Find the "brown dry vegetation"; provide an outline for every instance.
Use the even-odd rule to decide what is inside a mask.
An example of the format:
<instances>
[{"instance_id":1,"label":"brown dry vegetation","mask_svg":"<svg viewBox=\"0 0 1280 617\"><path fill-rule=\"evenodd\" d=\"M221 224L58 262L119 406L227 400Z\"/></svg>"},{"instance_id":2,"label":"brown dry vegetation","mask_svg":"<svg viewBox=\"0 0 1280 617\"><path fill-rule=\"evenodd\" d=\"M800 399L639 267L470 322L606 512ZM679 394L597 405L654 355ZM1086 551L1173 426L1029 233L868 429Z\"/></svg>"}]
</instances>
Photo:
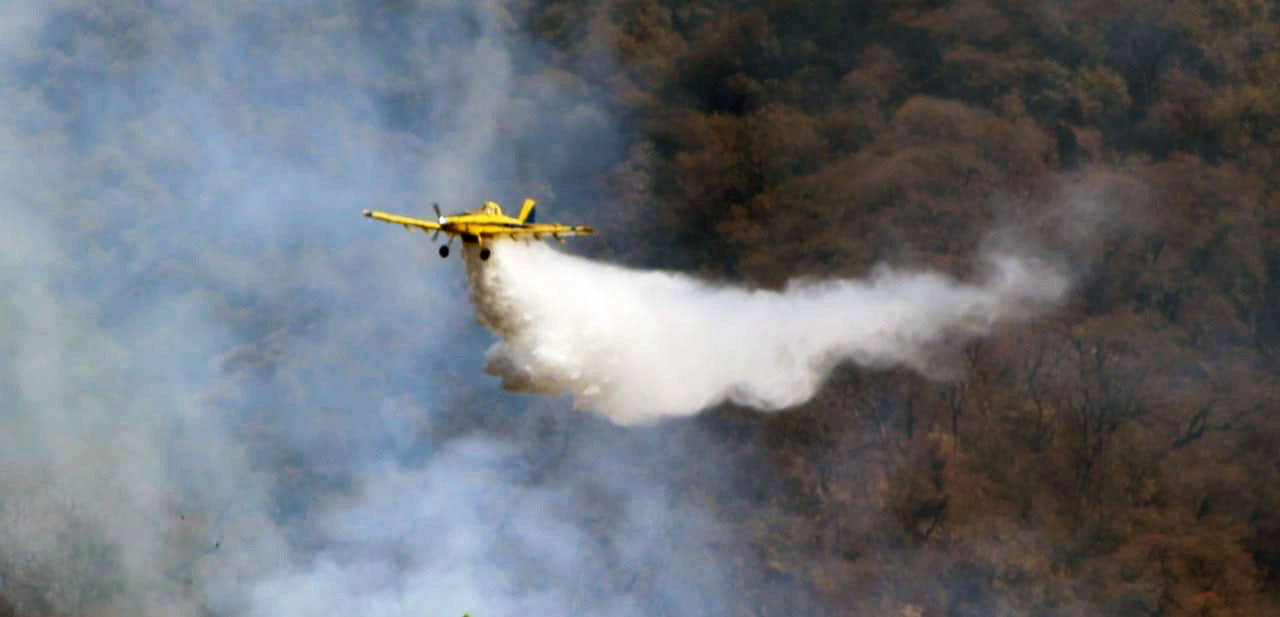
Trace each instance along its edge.
<instances>
[{"instance_id":1,"label":"brown dry vegetation","mask_svg":"<svg viewBox=\"0 0 1280 617\"><path fill-rule=\"evenodd\" d=\"M532 27L626 123L628 150L611 174L608 220L643 226L645 245L614 249L635 262L696 269L710 276L773 287L798 274L857 277L882 260L964 271L992 228L1008 227L1080 265L1081 277L1068 305L1042 321L963 348L955 381L935 382L905 372L873 373L846 367L808 405L774 416L727 408L701 420L727 434L723 447L763 463L759 490L707 496L749 543L750 563L740 568L741 614L793 614L817 598L830 615L1273 615L1280 604L1280 418L1276 414L1280 281L1280 4L1255 0L1028 3L987 0L944 2L673 2L622 0L601 11L584 2L531 2ZM613 65L596 58L601 40L612 41Z\"/></svg>"}]
</instances>

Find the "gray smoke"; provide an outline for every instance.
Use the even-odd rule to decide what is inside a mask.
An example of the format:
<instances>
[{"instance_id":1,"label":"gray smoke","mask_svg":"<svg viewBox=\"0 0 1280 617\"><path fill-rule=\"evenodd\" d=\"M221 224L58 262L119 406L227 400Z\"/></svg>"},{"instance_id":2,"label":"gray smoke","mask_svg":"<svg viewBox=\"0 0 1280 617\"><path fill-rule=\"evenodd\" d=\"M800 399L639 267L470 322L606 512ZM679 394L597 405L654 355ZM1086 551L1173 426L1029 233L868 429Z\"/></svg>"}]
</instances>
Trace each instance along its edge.
<instances>
[{"instance_id":1,"label":"gray smoke","mask_svg":"<svg viewBox=\"0 0 1280 617\"><path fill-rule=\"evenodd\" d=\"M658 448L632 449L612 427L580 422L572 411L499 395L476 372L486 334L474 325L460 268L436 259L422 239L359 218L361 207L425 213L434 199L454 208L550 185L549 177L592 173L578 146L612 140L589 100L564 95L513 29L522 20L515 5L451 0L388 3L324 0L283 3L68 2L5 2L0 9L0 322L0 599L23 615L286 615L318 611L357 614L714 614L726 592L724 563L704 547L718 538L714 516L668 490L660 475L628 471L674 464Z\"/></svg>"}]
</instances>

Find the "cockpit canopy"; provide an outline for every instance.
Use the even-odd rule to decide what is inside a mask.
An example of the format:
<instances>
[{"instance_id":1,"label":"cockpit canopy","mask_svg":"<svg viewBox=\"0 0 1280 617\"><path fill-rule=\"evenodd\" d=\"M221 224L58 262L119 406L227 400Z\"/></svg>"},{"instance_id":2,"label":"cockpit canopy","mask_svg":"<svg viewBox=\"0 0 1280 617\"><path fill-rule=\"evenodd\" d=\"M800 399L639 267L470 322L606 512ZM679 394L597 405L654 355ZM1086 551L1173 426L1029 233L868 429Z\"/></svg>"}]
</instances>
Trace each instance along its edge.
<instances>
[{"instance_id":1,"label":"cockpit canopy","mask_svg":"<svg viewBox=\"0 0 1280 617\"><path fill-rule=\"evenodd\" d=\"M487 201L483 203L482 210L484 214L491 215L502 215L502 211L498 203L493 201Z\"/></svg>"}]
</instances>

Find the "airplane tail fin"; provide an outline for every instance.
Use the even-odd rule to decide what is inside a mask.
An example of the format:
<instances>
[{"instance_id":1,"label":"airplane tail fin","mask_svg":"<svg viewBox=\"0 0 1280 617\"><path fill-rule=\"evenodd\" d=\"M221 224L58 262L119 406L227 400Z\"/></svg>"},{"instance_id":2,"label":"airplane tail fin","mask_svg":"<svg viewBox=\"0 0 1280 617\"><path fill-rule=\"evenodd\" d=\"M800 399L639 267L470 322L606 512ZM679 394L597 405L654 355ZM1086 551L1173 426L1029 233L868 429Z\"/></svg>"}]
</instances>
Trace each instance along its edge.
<instances>
[{"instance_id":1,"label":"airplane tail fin","mask_svg":"<svg viewBox=\"0 0 1280 617\"><path fill-rule=\"evenodd\" d=\"M518 218L521 223L531 223L535 222L535 207L536 201L530 198L526 198L523 203L523 206Z\"/></svg>"}]
</instances>

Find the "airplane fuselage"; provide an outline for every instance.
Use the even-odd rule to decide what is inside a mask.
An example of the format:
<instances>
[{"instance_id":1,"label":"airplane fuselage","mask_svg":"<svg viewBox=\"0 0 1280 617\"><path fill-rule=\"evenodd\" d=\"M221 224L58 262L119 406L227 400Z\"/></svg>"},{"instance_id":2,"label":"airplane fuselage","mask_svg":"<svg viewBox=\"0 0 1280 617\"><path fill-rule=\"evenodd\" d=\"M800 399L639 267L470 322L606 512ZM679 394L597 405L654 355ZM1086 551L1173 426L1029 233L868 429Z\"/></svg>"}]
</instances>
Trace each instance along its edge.
<instances>
[{"instance_id":1,"label":"airplane fuselage","mask_svg":"<svg viewBox=\"0 0 1280 617\"><path fill-rule=\"evenodd\" d=\"M515 218L503 215L496 215L464 213L450 216L442 216L439 221L443 232L459 236L465 244L481 242L481 238L488 236L492 237L511 233L525 228L525 224Z\"/></svg>"},{"instance_id":2,"label":"airplane fuselage","mask_svg":"<svg viewBox=\"0 0 1280 617\"><path fill-rule=\"evenodd\" d=\"M563 242L564 236L593 234L594 230L590 226L538 223L534 222L534 199L526 199L519 217L506 216L496 202L485 202L481 208L474 211L445 215L440 213L438 206L434 206L438 220L433 221L418 219L376 211L364 210L362 215L380 221L436 234L443 232L450 238L459 237L464 243L481 245L480 256L482 260L489 258L490 250L483 246L487 240L500 237L512 238L541 239L547 235ZM440 246L440 255L445 258L449 253L448 244Z\"/></svg>"}]
</instances>

